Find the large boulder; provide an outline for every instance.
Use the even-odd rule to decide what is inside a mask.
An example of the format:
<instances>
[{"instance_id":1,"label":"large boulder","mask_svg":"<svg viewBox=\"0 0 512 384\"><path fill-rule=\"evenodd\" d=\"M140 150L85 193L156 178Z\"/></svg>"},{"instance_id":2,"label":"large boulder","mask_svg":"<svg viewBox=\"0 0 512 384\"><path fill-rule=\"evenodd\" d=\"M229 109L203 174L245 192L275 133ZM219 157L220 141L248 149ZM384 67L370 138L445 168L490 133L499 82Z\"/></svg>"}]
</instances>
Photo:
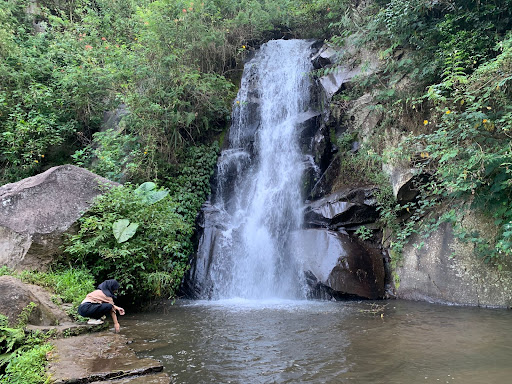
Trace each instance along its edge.
<instances>
[{"instance_id":1,"label":"large boulder","mask_svg":"<svg viewBox=\"0 0 512 384\"><path fill-rule=\"evenodd\" d=\"M382 298L385 293L385 274L383 258L379 250L365 247L360 243L346 234L322 229L309 229L296 232L293 237L294 250L302 256L298 259L304 260L302 267L306 275L308 283L311 289L311 296L317 298L338 298L355 296L360 298L375 299Z\"/></svg>"},{"instance_id":2,"label":"large boulder","mask_svg":"<svg viewBox=\"0 0 512 384\"><path fill-rule=\"evenodd\" d=\"M60 248L64 239L64 234L73 230L73 225L91 205L95 197L114 184L108 180L79 167L67 165L52 168L41 174L10 184L0 187L0 265L15 269L43 269L52 261L54 257L62 252Z\"/></svg>"},{"instance_id":3,"label":"large boulder","mask_svg":"<svg viewBox=\"0 0 512 384\"><path fill-rule=\"evenodd\" d=\"M11 326L16 324L20 315L32 302L36 306L32 309L28 318L28 324L35 325L56 325L71 321L70 317L55 304L51 301L51 295L41 287L29 284L26 284L11 276L0 276L0 313L8 317Z\"/></svg>"},{"instance_id":4,"label":"large boulder","mask_svg":"<svg viewBox=\"0 0 512 384\"><path fill-rule=\"evenodd\" d=\"M495 263L488 263L474 255L474 245L470 243L462 243L455 238L450 224L446 223L441 225L427 240L414 235L408 245L404 248L400 265L396 271L397 280L396 289L396 294L398 298L448 304L471 305L486 307L512 307L512 262L503 259L499 265ZM482 220L476 218L473 212L466 216L462 223L467 229L493 230L484 226ZM421 247L416 246L423 240L425 244Z\"/></svg>"}]
</instances>

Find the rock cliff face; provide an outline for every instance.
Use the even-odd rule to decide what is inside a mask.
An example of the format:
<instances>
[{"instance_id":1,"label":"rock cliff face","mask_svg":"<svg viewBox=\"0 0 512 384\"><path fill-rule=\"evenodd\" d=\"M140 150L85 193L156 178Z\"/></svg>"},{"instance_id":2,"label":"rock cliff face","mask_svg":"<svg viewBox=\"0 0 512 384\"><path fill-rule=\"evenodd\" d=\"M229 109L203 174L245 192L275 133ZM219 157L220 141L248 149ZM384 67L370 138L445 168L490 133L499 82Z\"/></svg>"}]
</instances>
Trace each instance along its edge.
<instances>
[{"instance_id":1,"label":"rock cliff face","mask_svg":"<svg viewBox=\"0 0 512 384\"><path fill-rule=\"evenodd\" d=\"M472 305L486 307L512 307L512 266L510 261L503 260L500 268L476 257L472 244L463 244L453 236L453 230L450 224L444 223L425 240L413 235L403 252L401 261L396 272L397 279L396 290L398 298L448 304ZM468 218L464 220L473 222L472 227L481 229L486 226L483 221L477 220L475 213L470 213ZM425 245L419 249L413 245L418 244L424 241Z\"/></svg>"},{"instance_id":2,"label":"rock cliff face","mask_svg":"<svg viewBox=\"0 0 512 384\"><path fill-rule=\"evenodd\" d=\"M462 243L453 236L452 226L446 223L425 238L419 235L412 236L400 255L394 255L396 268L392 273L394 277L393 294L398 298L450 304L492 307L512 307L512 264L506 260L487 264L476 256L473 245ZM377 107L379 103L371 93L366 93L349 102L330 101L327 111L323 111L324 120L331 131L338 135L344 132L353 133L363 144L378 135L381 153L394 149L403 138L404 133L400 127L400 122L385 129L378 128L384 116ZM346 203L326 203L322 209L317 207L333 187L335 180L339 181L344 176L339 174L339 159L335 156L310 194L310 198L318 199L307 208L306 216L311 225L327 225L332 227L334 223L325 224L328 217L332 215L334 222L350 220L357 222L357 214L363 212L373 218L367 207L356 208L356 218L350 219L353 207ZM430 174L416 174L412 162L402 160L383 164L383 170L389 177L389 181L398 204L413 202L419 193L417 187L429 180ZM328 101L330 95L335 95L344 89L350 88L357 71L349 64L341 65L341 72L348 70L347 76L340 72L336 80L328 79L320 82ZM495 227L469 209L462 226L466 226L469 231L477 231L485 234L495 232ZM378 64L371 59L372 54L364 51L355 56L357 61L370 63L371 71L379 71ZM393 239L386 228L381 229L387 234L381 245L386 253ZM326 47L324 56L332 58L340 57L346 51L338 50L338 55ZM318 68L333 64L326 58L319 55ZM407 79L403 79L399 87L415 86ZM334 206L338 209L337 218L330 211ZM440 216L444 213L439 210L436 216ZM418 247L423 242L424 246Z\"/></svg>"},{"instance_id":3,"label":"rock cliff face","mask_svg":"<svg viewBox=\"0 0 512 384\"><path fill-rule=\"evenodd\" d=\"M332 115L329 109L322 106L329 105L333 95L348 84L362 71L361 66L354 63L349 63L337 72L318 78L311 88L312 104L308 110L298 117L299 143L306 164L302 185L302 196L307 199L304 212L304 229L294 232L287 245L302 263L301 268L309 288L308 296L312 298L335 299L350 297L376 299L384 297L387 279L384 255L379 244L380 235L376 230L372 241L363 241L352 234L363 225L373 225L378 217L374 195L375 186L363 185L333 190L333 183L339 173L339 163L336 157L336 147L331 141ZM190 272L183 287L189 296L206 298L213 289L209 276L212 269L231 268L225 265L219 266L211 259L217 254L222 254L221 247L230 240L231 232L225 225L227 213L209 201L203 208L199 222L199 252L192 260ZM239 130L235 139L248 149L244 159L234 150L225 150L221 157L222 169L217 172L217 178L222 173L222 181L215 181L214 191L223 196L222 200L227 201L223 194L237 188L234 177L242 172L251 163L252 149L251 145L258 129L259 100L258 81L252 68L244 76L244 84L249 84L241 98L245 100L244 107L247 112L243 117L236 115L233 120L247 120L243 130ZM315 68L323 68L334 64L339 56L338 52L320 43L312 43L313 53L311 59ZM234 161L228 161L231 155Z\"/></svg>"},{"instance_id":4,"label":"rock cliff face","mask_svg":"<svg viewBox=\"0 0 512 384\"><path fill-rule=\"evenodd\" d=\"M81 168L70 165L65 165L52 168L41 174L10 184L0 187L0 265L15 269L44 269L52 260L54 256L60 254L64 234L73 230L73 225L76 221L90 206L94 198L105 189L113 185L110 181Z\"/></svg>"},{"instance_id":5,"label":"rock cliff face","mask_svg":"<svg viewBox=\"0 0 512 384\"><path fill-rule=\"evenodd\" d=\"M314 68L319 69L337 66L337 70L315 80L316 107L311 108L301 127L300 144L307 164L303 179L303 195L306 199L304 213L304 229L294 232L289 246L302 255L302 268L309 286L309 298L336 299L350 297L375 298L392 297L441 303L498 307L512 307L512 264L502 261L499 268L491 263L487 264L475 256L471 245L463 244L456 240L449 223L440 227L425 239L413 235L401 255L394 255L393 271L387 251L394 236L380 224L375 194L383 185L367 185L355 175L342 175L338 149L332 139L348 132L359 140L351 145L353 154L378 134L381 153L394 148L403 138L403 132L398 125L380 129L384 114L376 107L379 103L370 92L348 101L335 97L341 92L352 89L359 76L380 71L377 55L365 50L356 52L349 48L342 50L319 44L312 44L318 50L312 57ZM186 282L186 291L191 296L207 297L211 286L206 277L212 266L212 254L217 253L224 242L227 229L223 224L223 212L208 202L203 209L200 222L200 242L207 251L193 259L191 271ZM403 160L382 165L398 204L414 202L418 194L417 186L429 181L429 174L416 174L412 163ZM258 106L257 89L249 89L249 102L253 117L257 114ZM494 229L473 217L470 228L486 233ZM251 143L258 126L254 124L243 133L245 142ZM363 226L367 229L364 241L354 233ZM403 87L412 86L406 78L396 86ZM240 169L223 170L226 175L240 173ZM227 189L234 188L228 177L224 184ZM248 157L241 164L250 164L252 158ZM416 246L422 241L426 244L422 247Z\"/></svg>"}]
</instances>

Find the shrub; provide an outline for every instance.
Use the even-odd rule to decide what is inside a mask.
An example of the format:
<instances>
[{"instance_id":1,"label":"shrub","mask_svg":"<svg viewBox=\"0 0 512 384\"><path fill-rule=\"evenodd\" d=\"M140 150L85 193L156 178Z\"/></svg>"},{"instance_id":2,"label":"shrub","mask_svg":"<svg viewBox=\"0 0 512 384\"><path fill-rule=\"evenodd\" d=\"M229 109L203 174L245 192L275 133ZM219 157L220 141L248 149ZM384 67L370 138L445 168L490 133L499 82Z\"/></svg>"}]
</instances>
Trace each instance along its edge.
<instances>
[{"instance_id":1,"label":"shrub","mask_svg":"<svg viewBox=\"0 0 512 384\"><path fill-rule=\"evenodd\" d=\"M26 320L35 306L32 302L28 307L23 310L18 320L18 325L14 328L8 327L8 318L0 314L0 384L45 384L50 382L49 377L45 374L46 358L47 353L52 350L52 345L44 343L45 339L38 334L25 333L24 328L26 324Z\"/></svg>"},{"instance_id":2,"label":"shrub","mask_svg":"<svg viewBox=\"0 0 512 384\"><path fill-rule=\"evenodd\" d=\"M161 295L171 296L179 285L185 271L191 248L192 225L184 221L182 216L177 213L178 205L168 196L152 204L145 201L132 185L128 184L113 189L97 199L93 207L79 220L80 229L77 235L71 237L66 251L76 263L85 265L90 269L98 281L113 278L117 279L121 285L120 294L131 296L134 302L148 296ZM118 241L113 232L114 223L124 219L139 225L132 237L122 242ZM160 273L160 279L154 278L156 273Z\"/></svg>"}]
</instances>

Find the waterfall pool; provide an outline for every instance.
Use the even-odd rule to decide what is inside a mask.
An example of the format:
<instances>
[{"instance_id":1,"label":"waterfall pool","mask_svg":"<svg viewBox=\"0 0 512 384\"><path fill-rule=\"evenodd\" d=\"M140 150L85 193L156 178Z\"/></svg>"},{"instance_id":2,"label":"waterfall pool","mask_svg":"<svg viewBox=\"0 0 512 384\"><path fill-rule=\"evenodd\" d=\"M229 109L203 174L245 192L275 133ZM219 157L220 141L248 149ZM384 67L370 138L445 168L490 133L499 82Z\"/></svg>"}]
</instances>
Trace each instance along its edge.
<instances>
[{"instance_id":1,"label":"waterfall pool","mask_svg":"<svg viewBox=\"0 0 512 384\"><path fill-rule=\"evenodd\" d=\"M396 300L371 302L273 301L256 301L233 299L222 301L179 301L173 305L165 305L152 312L124 316L121 320L122 332L134 341L130 346L142 357L151 357L161 360L173 383L320 383L391 384L439 383L494 384L510 383L512 379L512 314L511 310L445 306Z\"/></svg>"}]
</instances>

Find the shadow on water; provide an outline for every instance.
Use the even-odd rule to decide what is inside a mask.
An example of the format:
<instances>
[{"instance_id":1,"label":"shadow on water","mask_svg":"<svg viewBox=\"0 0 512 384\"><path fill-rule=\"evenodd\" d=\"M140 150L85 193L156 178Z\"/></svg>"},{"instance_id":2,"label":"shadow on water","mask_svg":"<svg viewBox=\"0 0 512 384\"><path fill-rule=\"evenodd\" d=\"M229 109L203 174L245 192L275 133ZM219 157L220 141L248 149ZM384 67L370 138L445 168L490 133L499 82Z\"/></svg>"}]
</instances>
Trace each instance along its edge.
<instances>
[{"instance_id":1,"label":"shadow on water","mask_svg":"<svg viewBox=\"0 0 512 384\"><path fill-rule=\"evenodd\" d=\"M234 300L216 302L196 301L183 301L171 306L165 306L154 312L125 317L122 324L124 333L135 341L131 346L140 356L160 359L175 383L370 383L384 384L395 383L509 383L512 376L512 312L505 310L496 310L462 307L451 307L401 301L379 302L373 304L369 302L261 301Z\"/></svg>"}]
</instances>

